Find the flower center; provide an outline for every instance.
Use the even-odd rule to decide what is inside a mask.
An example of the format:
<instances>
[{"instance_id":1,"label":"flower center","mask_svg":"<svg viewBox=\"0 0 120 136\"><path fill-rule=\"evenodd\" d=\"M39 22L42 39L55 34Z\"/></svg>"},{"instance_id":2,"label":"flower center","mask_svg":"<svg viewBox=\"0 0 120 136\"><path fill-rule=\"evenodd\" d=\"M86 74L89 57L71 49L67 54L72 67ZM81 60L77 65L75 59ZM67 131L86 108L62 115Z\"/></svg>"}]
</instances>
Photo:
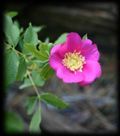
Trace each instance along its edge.
<instances>
[{"instance_id":1,"label":"flower center","mask_svg":"<svg viewBox=\"0 0 120 136\"><path fill-rule=\"evenodd\" d=\"M80 52L78 52L74 51L72 54L71 52L65 53L64 59L62 61L63 65L65 66L72 71L80 70L78 71L82 72L83 66L86 62L85 61L85 57L80 54Z\"/></svg>"}]
</instances>

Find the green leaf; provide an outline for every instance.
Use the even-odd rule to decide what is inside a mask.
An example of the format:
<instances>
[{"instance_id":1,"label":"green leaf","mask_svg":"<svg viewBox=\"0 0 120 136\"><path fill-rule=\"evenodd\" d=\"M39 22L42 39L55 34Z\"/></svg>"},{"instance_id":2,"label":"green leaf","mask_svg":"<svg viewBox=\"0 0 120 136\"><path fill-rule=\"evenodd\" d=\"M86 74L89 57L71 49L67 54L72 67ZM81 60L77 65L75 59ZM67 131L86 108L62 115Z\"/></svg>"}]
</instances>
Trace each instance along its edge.
<instances>
[{"instance_id":1,"label":"green leaf","mask_svg":"<svg viewBox=\"0 0 120 136\"><path fill-rule=\"evenodd\" d=\"M46 63L42 68L42 70L40 72L41 75L45 80L48 79L53 75L54 71L53 68L52 70L48 63Z\"/></svg>"},{"instance_id":2,"label":"green leaf","mask_svg":"<svg viewBox=\"0 0 120 136\"><path fill-rule=\"evenodd\" d=\"M18 56L14 51L9 49L10 50L6 50L5 53L5 85L6 87L11 84L16 80L17 71L18 71L19 60Z\"/></svg>"},{"instance_id":3,"label":"green leaf","mask_svg":"<svg viewBox=\"0 0 120 136\"><path fill-rule=\"evenodd\" d=\"M31 115L33 113L37 102L36 97L35 97L31 96L33 97L28 97L25 104L27 111L28 115Z\"/></svg>"},{"instance_id":4,"label":"green leaf","mask_svg":"<svg viewBox=\"0 0 120 136\"><path fill-rule=\"evenodd\" d=\"M7 12L6 15L11 17L12 18L18 15L18 12L14 11L9 11L11 12Z\"/></svg>"},{"instance_id":5,"label":"green leaf","mask_svg":"<svg viewBox=\"0 0 120 136\"><path fill-rule=\"evenodd\" d=\"M38 49L39 47L39 51L44 54L48 59L49 55L49 44L45 43L40 43Z\"/></svg>"},{"instance_id":6,"label":"green leaf","mask_svg":"<svg viewBox=\"0 0 120 136\"><path fill-rule=\"evenodd\" d=\"M24 76L26 72L27 66L24 58L22 57L20 57L19 61L19 65L17 75L16 80L23 80Z\"/></svg>"},{"instance_id":7,"label":"green leaf","mask_svg":"<svg viewBox=\"0 0 120 136\"><path fill-rule=\"evenodd\" d=\"M42 93L40 96L41 100L45 101L45 102L54 106L58 108L63 109L68 107L68 104L61 99L54 95L50 93Z\"/></svg>"},{"instance_id":8,"label":"green leaf","mask_svg":"<svg viewBox=\"0 0 120 136\"><path fill-rule=\"evenodd\" d=\"M23 43L24 45L22 37L20 37L18 45L19 51L21 51L24 55L25 53L23 50Z\"/></svg>"},{"instance_id":9,"label":"green leaf","mask_svg":"<svg viewBox=\"0 0 120 136\"><path fill-rule=\"evenodd\" d=\"M64 33L53 43L55 44L59 44L65 42L67 34L68 33Z\"/></svg>"},{"instance_id":10,"label":"green leaf","mask_svg":"<svg viewBox=\"0 0 120 136\"><path fill-rule=\"evenodd\" d=\"M49 49L49 53L52 47L53 47L53 43L48 43L48 47L49 48L48 51Z\"/></svg>"},{"instance_id":11,"label":"green leaf","mask_svg":"<svg viewBox=\"0 0 120 136\"><path fill-rule=\"evenodd\" d=\"M46 37L45 42L47 44L49 44L50 38L48 37Z\"/></svg>"},{"instance_id":12,"label":"green leaf","mask_svg":"<svg viewBox=\"0 0 120 136\"><path fill-rule=\"evenodd\" d=\"M39 32L45 27L43 26L33 26L33 30L38 33Z\"/></svg>"},{"instance_id":13,"label":"green leaf","mask_svg":"<svg viewBox=\"0 0 120 136\"><path fill-rule=\"evenodd\" d=\"M20 34L20 31L17 25L13 23L11 17L9 16L5 16L4 25L4 30L7 42L14 47L16 47L17 43L18 43Z\"/></svg>"},{"instance_id":14,"label":"green leaf","mask_svg":"<svg viewBox=\"0 0 120 136\"><path fill-rule=\"evenodd\" d=\"M43 63L39 60L38 59L34 59L33 61L32 59L30 63L28 63L29 65L33 64L40 68L40 69L44 67L42 66L44 66L46 62L43 62Z\"/></svg>"},{"instance_id":15,"label":"green leaf","mask_svg":"<svg viewBox=\"0 0 120 136\"><path fill-rule=\"evenodd\" d=\"M22 118L17 114L14 112L5 112L5 131L10 134L11 132L11 134L16 133L21 133L19 132L23 133L24 131L24 126Z\"/></svg>"},{"instance_id":16,"label":"green leaf","mask_svg":"<svg viewBox=\"0 0 120 136\"><path fill-rule=\"evenodd\" d=\"M14 23L19 29L20 27L20 25L18 21L16 20L15 19Z\"/></svg>"},{"instance_id":17,"label":"green leaf","mask_svg":"<svg viewBox=\"0 0 120 136\"><path fill-rule=\"evenodd\" d=\"M29 78L25 78L24 81L24 83L18 87L20 88L18 89L24 89L24 88L32 86L32 84Z\"/></svg>"},{"instance_id":18,"label":"green leaf","mask_svg":"<svg viewBox=\"0 0 120 136\"><path fill-rule=\"evenodd\" d=\"M43 86L45 84L45 80L43 78L40 74L40 73L34 70L33 69L31 76L36 86ZM24 89L24 88L32 86L31 80L29 78L25 78L24 81L25 82L21 85L20 85L19 89Z\"/></svg>"},{"instance_id":19,"label":"green leaf","mask_svg":"<svg viewBox=\"0 0 120 136\"><path fill-rule=\"evenodd\" d=\"M41 109L39 106L36 110L36 112L34 113L30 123L30 127L29 128L30 132L35 132L33 133L37 132L40 132L40 128L41 118Z\"/></svg>"},{"instance_id":20,"label":"green leaf","mask_svg":"<svg viewBox=\"0 0 120 136\"><path fill-rule=\"evenodd\" d=\"M26 49L27 50L32 53L35 57L43 62L47 60L48 60L48 55L44 54L45 53L40 50L39 52L34 45L33 47L31 44L25 44L24 46Z\"/></svg>"},{"instance_id":21,"label":"green leaf","mask_svg":"<svg viewBox=\"0 0 120 136\"><path fill-rule=\"evenodd\" d=\"M86 34L81 38L85 40L88 39L87 34Z\"/></svg>"},{"instance_id":22,"label":"green leaf","mask_svg":"<svg viewBox=\"0 0 120 136\"><path fill-rule=\"evenodd\" d=\"M9 45L13 45L13 42L11 38L11 28L13 24L11 17L7 16L5 16L4 19L4 31L6 38L6 39L8 42L9 43L11 44Z\"/></svg>"},{"instance_id":23,"label":"green leaf","mask_svg":"<svg viewBox=\"0 0 120 136\"><path fill-rule=\"evenodd\" d=\"M33 70L32 73L32 77L34 82L36 86L42 86L46 83L45 82L41 76L37 71Z\"/></svg>"},{"instance_id":24,"label":"green leaf","mask_svg":"<svg viewBox=\"0 0 120 136\"><path fill-rule=\"evenodd\" d=\"M24 40L23 38L24 43L29 43L35 46L36 45L39 43L37 32L35 32L31 24L32 23L30 23L28 28L26 30L24 34Z\"/></svg>"},{"instance_id":25,"label":"green leaf","mask_svg":"<svg viewBox=\"0 0 120 136\"><path fill-rule=\"evenodd\" d=\"M14 24L11 29L11 37L13 41L14 45L14 48L16 46L19 40L20 31L17 25L15 24Z\"/></svg>"}]
</instances>

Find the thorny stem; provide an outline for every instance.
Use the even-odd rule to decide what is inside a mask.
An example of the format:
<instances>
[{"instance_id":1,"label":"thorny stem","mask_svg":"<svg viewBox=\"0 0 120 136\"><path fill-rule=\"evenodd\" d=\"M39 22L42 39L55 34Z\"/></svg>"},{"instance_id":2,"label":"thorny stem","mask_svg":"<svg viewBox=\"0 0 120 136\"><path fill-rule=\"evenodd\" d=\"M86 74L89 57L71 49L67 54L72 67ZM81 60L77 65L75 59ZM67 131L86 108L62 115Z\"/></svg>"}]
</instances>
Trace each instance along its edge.
<instances>
[{"instance_id":1,"label":"thorny stem","mask_svg":"<svg viewBox=\"0 0 120 136\"><path fill-rule=\"evenodd\" d=\"M36 86L31 76L29 71L27 71L27 75L28 75L31 82L36 93L39 98L40 96L40 95Z\"/></svg>"}]
</instances>

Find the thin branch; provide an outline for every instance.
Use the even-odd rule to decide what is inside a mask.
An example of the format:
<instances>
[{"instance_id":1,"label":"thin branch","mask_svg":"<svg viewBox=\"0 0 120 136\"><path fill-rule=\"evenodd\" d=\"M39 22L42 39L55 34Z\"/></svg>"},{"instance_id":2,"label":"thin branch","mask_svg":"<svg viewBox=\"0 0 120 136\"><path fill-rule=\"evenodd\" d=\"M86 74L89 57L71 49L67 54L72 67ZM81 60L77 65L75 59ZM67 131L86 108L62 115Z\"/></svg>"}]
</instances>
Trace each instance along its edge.
<instances>
[{"instance_id":1,"label":"thin branch","mask_svg":"<svg viewBox=\"0 0 120 136\"><path fill-rule=\"evenodd\" d=\"M39 92L31 76L29 71L27 71L27 75L28 75L31 82L35 91L38 96L39 98L39 95L40 97Z\"/></svg>"},{"instance_id":2,"label":"thin branch","mask_svg":"<svg viewBox=\"0 0 120 136\"><path fill-rule=\"evenodd\" d=\"M14 51L20 55L28 62L28 60L25 56L24 54L17 50L13 48Z\"/></svg>"}]
</instances>

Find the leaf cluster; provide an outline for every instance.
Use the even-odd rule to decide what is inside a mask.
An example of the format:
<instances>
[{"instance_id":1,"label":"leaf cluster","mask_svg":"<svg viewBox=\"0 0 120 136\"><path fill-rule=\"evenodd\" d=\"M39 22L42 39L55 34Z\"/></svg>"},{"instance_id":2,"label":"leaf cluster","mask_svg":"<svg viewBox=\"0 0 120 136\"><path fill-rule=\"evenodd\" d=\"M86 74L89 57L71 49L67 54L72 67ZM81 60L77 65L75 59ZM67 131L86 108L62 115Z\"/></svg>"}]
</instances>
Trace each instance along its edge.
<instances>
[{"instance_id":1,"label":"leaf cluster","mask_svg":"<svg viewBox=\"0 0 120 136\"><path fill-rule=\"evenodd\" d=\"M23 89L27 87L33 86L36 91L37 87L39 87L43 86L47 80L51 78L54 73L53 69L49 66L49 57L51 48L56 44L63 43L65 40L67 33L62 34L54 43L49 42L49 38L45 38L47 39L45 41L41 41L38 37L38 32L42 32L40 31L45 27L41 26L33 26L30 22L27 28L25 28L21 27L19 23L15 18L18 14L17 12L13 11L12 11L10 12L5 13L4 20L4 32L5 38L4 43L5 49L4 53L5 63L5 80L4 85L6 90L8 90L9 86L15 82L17 81L21 82L20 89ZM50 93L40 93L42 94L37 94L37 96L28 97L28 99L26 99L26 107L28 115L32 116L32 118L30 122L30 126L29 128L31 132L39 132L40 130L41 116L41 101L45 102L47 104L51 104L51 105L62 109L68 107L68 104L56 96ZM19 117L11 113L6 115L10 122L7 119L6 122L7 129L12 131L14 127L14 125L9 128L9 123L15 123L15 122ZM22 123L24 122L19 121L20 126L21 130L23 130ZM16 126L15 131L19 130L19 127Z\"/></svg>"}]
</instances>

